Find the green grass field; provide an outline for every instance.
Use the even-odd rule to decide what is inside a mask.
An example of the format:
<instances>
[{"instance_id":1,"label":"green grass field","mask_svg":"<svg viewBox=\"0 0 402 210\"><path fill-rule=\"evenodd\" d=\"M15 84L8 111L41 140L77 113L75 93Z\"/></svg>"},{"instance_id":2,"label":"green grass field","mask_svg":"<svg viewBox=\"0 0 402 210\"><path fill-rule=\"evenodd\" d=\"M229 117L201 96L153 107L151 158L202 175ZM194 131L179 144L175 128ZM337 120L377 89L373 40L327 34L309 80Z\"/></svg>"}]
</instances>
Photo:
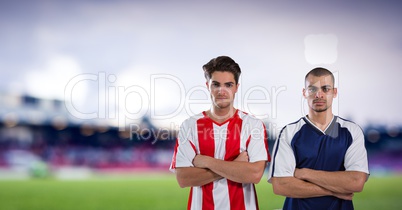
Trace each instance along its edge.
<instances>
[{"instance_id":1,"label":"green grass field","mask_svg":"<svg viewBox=\"0 0 402 210\"><path fill-rule=\"evenodd\" d=\"M163 175L149 174L147 175L136 175L129 178L95 178L83 181L60 181L49 179L42 180L16 181L0 181L0 210L126 210L139 209L143 210L150 209L186 209L189 188L181 189L177 184L175 178L171 175ZM402 177L398 176L390 176L388 177L371 177L367 183L363 192L356 194L354 199L355 209L372 210L402 209ZM273 195L271 185L266 182L266 178L264 176L257 188L260 209L280 209L282 205L284 197Z\"/></svg>"}]
</instances>

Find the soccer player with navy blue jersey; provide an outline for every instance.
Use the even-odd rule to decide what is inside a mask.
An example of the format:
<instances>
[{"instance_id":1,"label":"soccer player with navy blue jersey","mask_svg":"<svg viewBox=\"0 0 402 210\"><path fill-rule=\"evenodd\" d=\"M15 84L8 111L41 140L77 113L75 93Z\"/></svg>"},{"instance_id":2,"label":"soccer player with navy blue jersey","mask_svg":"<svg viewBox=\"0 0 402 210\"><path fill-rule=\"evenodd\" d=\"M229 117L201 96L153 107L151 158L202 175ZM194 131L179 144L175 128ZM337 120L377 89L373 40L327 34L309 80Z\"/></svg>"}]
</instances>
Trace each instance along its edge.
<instances>
[{"instance_id":1,"label":"soccer player with navy blue jersey","mask_svg":"<svg viewBox=\"0 0 402 210\"><path fill-rule=\"evenodd\" d=\"M354 209L352 201L354 193L362 191L369 174L367 155L364 143L364 136L361 128L356 124L333 114L332 109L332 103L338 91L334 86L335 82L333 74L327 69L319 67L312 70L305 76L305 87L302 94L307 100L309 108L308 115L291 124L286 125L281 131L272 151L273 157L268 173L268 181L272 184L274 193L286 197L283 209L301 210L306 209L320 209L325 210L340 209L345 210Z\"/></svg>"}]
</instances>

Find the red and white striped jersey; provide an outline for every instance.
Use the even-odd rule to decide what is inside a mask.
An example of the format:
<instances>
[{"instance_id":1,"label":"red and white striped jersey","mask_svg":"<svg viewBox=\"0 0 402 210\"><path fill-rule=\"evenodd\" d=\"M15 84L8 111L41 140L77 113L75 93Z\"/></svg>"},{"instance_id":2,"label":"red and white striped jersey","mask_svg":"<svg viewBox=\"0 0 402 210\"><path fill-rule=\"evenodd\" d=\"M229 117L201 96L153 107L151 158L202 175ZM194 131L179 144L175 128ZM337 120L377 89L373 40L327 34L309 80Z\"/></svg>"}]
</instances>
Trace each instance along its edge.
<instances>
[{"instance_id":1,"label":"red and white striped jersey","mask_svg":"<svg viewBox=\"0 0 402 210\"><path fill-rule=\"evenodd\" d=\"M229 161L233 161L242 151L247 151L249 156L249 162L266 161L270 161L270 156L268 151L267 136L264 124L256 118L241 111L237 110L234 116L228 120L220 124L215 122L207 116L205 112L189 118L182 123L179 133L170 168L174 172L175 168L182 167L193 167L192 161L197 154L207 155L214 158ZM248 184L237 183L224 178L202 186L197 186L191 187L188 205L188 209L217 209L221 210L230 209L258 209L257 197L254 184Z\"/></svg>"}]
</instances>

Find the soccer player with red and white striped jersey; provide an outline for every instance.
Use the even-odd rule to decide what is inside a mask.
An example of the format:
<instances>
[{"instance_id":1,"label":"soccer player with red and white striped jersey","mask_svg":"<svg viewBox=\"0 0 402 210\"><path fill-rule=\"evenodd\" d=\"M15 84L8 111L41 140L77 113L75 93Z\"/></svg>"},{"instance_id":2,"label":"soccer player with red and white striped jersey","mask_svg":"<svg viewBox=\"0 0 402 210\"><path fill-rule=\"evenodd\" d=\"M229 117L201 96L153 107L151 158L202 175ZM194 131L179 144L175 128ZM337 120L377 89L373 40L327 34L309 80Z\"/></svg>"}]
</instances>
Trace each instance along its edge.
<instances>
[{"instance_id":1,"label":"soccer player with red and white striped jersey","mask_svg":"<svg viewBox=\"0 0 402 210\"><path fill-rule=\"evenodd\" d=\"M263 174L266 164L270 159L268 150L266 129L262 121L233 107L234 97L239 85L238 81L241 71L237 63L227 56L219 56L203 66L207 81L206 85L211 94L212 105L210 110L205 111L198 115L190 117L182 123L174 152L170 169L175 172L180 187L191 187L188 205L188 209L258 209L258 202L254 184L259 182Z\"/></svg>"}]
</instances>

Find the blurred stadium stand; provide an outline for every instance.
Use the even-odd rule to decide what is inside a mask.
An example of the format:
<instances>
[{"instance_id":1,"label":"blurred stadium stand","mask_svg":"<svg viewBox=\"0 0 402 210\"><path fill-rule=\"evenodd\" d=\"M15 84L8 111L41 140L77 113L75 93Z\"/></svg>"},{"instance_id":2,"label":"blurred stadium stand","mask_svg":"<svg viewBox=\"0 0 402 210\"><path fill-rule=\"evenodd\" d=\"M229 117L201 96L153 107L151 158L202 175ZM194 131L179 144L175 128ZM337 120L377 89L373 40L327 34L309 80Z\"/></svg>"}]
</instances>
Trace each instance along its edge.
<instances>
[{"instance_id":1,"label":"blurred stadium stand","mask_svg":"<svg viewBox=\"0 0 402 210\"><path fill-rule=\"evenodd\" d=\"M41 176L46 176L52 173L56 174L60 171L73 171L72 173L85 173L89 170L100 172L133 172L153 170L160 171L168 171L175 143L177 131L152 132L157 129L146 117L142 121L138 132L132 133L128 128L121 132L118 127L111 126L96 120L80 120L70 116L65 107L63 101L41 99L29 96L23 96L4 94L0 94L0 178L14 176L12 172L22 172L26 174L18 177ZM366 139L366 145L369 155L370 169L372 173L386 173L393 172L402 173L402 127L395 126L391 127L373 125L364 128ZM269 146L271 152L275 137L270 136ZM69 170L77 167L81 170ZM159 137L153 134L160 133Z\"/></svg>"},{"instance_id":2,"label":"blurred stadium stand","mask_svg":"<svg viewBox=\"0 0 402 210\"><path fill-rule=\"evenodd\" d=\"M111 126L96 120L80 120L70 116L65 107L63 101L41 99L29 96L20 96L0 94L0 169L0 175L7 169L13 170L17 168L25 168L31 175L39 163L45 164L49 172L68 167L87 167L94 170L127 172L135 170L155 170L168 171L175 143L176 131L166 131L158 132L161 136L155 136L153 130L157 129L145 117L141 122L140 128L136 133L130 132L129 127L123 131L117 127Z\"/></svg>"}]
</instances>

